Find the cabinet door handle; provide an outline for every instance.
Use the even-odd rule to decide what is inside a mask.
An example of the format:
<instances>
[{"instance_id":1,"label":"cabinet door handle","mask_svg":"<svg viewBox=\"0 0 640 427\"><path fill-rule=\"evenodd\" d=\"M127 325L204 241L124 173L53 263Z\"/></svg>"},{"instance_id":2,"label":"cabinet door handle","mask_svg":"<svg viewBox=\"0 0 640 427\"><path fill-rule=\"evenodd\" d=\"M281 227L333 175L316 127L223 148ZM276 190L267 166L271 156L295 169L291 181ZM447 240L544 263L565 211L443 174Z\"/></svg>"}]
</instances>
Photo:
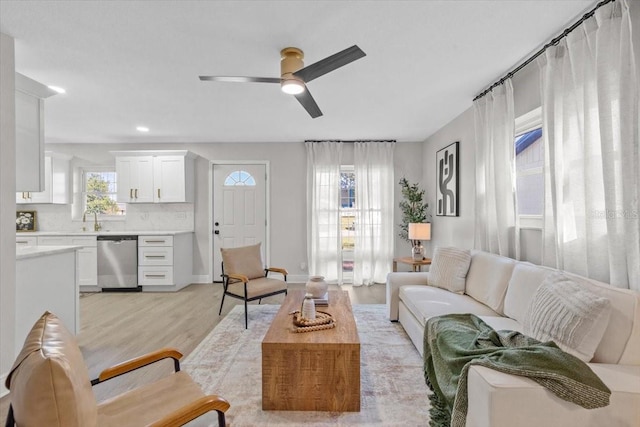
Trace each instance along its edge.
<instances>
[{"instance_id":1,"label":"cabinet door handle","mask_svg":"<svg viewBox=\"0 0 640 427\"><path fill-rule=\"evenodd\" d=\"M163 255L145 255L145 258L165 258L165 256Z\"/></svg>"},{"instance_id":2,"label":"cabinet door handle","mask_svg":"<svg viewBox=\"0 0 640 427\"><path fill-rule=\"evenodd\" d=\"M167 276L164 274L145 274L145 277L148 278L164 278Z\"/></svg>"},{"instance_id":3,"label":"cabinet door handle","mask_svg":"<svg viewBox=\"0 0 640 427\"><path fill-rule=\"evenodd\" d=\"M146 243L164 243L167 241L163 240L145 240Z\"/></svg>"},{"instance_id":4,"label":"cabinet door handle","mask_svg":"<svg viewBox=\"0 0 640 427\"><path fill-rule=\"evenodd\" d=\"M16 244L27 244L30 242L26 241L16 241Z\"/></svg>"},{"instance_id":5,"label":"cabinet door handle","mask_svg":"<svg viewBox=\"0 0 640 427\"><path fill-rule=\"evenodd\" d=\"M133 190L134 189L130 188L130 199L134 198L133 197Z\"/></svg>"},{"instance_id":6,"label":"cabinet door handle","mask_svg":"<svg viewBox=\"0 0 640 427\"><path fill-rule=\"evenodd\" d=\"M161 197L161 191L159 187L157 190L157 196L159 200Z\"/></svg>"},{"instance_id":7,"label":"cabinet door handle","mask_svg":"<svg viewBox=\"0 0 640 427\"><path fill-rule=\"evenodd\" d=\"M135 197L137 200L138 196L138 190L136 187L135 192Z\"/></svg>"}]
</instances>

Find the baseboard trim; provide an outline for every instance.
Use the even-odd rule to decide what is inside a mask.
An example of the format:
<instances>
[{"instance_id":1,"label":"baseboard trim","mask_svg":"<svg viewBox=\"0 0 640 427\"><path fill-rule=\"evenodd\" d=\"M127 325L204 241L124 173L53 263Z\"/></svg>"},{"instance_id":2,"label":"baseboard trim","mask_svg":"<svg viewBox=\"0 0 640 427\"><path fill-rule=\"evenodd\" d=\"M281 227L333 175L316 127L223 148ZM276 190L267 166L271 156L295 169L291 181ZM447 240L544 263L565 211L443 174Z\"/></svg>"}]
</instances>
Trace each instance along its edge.
<instances>
[{"instance_id":1,"label":"baseboard trim","mask_svg":"<svg viewBox=\"0 0 640 427\"><path fill-rule=\"evenodd\" d=\"M191 284L192 283L203 284L210 284L211 282L210 276L208 275L193 275Z\"/></svg>"},{"instance_id":2,"label":"baseboard trim","mask_svg":"<svg viewBox=\"0 0 640 427\"><path fill-rule=\"evenodd\" d=\"M306 275L288 275L287 277L287 281L290 283L306 283L308 279L308 276Z\"/></svg>"}]
</instances>

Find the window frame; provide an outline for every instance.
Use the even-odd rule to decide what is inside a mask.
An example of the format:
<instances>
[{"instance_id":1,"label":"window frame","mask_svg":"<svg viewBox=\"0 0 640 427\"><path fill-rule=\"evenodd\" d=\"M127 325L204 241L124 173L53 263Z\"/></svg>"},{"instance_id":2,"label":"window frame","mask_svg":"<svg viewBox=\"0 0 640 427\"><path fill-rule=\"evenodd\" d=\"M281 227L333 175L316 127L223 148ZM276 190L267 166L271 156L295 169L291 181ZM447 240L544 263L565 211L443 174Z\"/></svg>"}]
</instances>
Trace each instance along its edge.
<instances>
[{"instance_id":1,"label":"window frame","mask_svg":"<svg viewBox=\"0 0 640 427\"><path fill-rule=\"evenodd\" d=\"M538 128L542 128L542 112L541 107L538 107L520 116L515 119L514 134L514 157L515 155L515 142L520 135ZM543 226L543 215L518 214L519 228L523 229L542 230ZM516 169L515 174L516 184L518 176L535 174L540 173L544 174L544 165L540 167L528 169L519 173ZM516 206L516 211L518 210L518 206Z\"/></svg>"},{"instance_id":2,"label":"window frame","mask_svg":"<svg viewBox=\"0 0 640 427\"><path fill-rule=\"evenodd\" d=\"M80 178L78 195L79 209L77 219L81 221L87 209L87 196L88 192L86 187L87 183L87 174L92 173L114 173L116 180L116 185L117 187L118 180L115 165L112 166L102 165L96 166L83 166L79 168L79 178ZM127 212L128 208L125 208L124 214L118 215L107 214L101 213L97 214L97 219L100 221L122 221L126 220ZM116 191L108 194L113 194L116 199L116 203L126 205L126 203L117 202L117 188ZM86 215L93 220L93 215Z\"/></svg>"},{"instance_id":3,"label":"window frame","mask_svg":"<svg viewBox=\"0 0 640 427\"><path fill-rule=\"evenodd\" d=\"M343 283L348 284L353 283L353 269L350 271L344 269L344 261L354 261L355 237L355 211L357 202L355 199L355 169L354 165L340 165L340 174L346 173L350 173L354 174L354 182L353 207L343 207L342 200L342 188L340 188L341 196L338 210L340 215L340 222L342 225L342 220L343 214L347 214L351 213L353 215L344 215L347 216L353 216L354 220L354 230L349 230L353 232L354 246L350 248L345 248L343 242L344 237L343 235L344 229L340 226L341 257ZM350 195L348 199L351 199Z\"/></svg>"}]
</instances>

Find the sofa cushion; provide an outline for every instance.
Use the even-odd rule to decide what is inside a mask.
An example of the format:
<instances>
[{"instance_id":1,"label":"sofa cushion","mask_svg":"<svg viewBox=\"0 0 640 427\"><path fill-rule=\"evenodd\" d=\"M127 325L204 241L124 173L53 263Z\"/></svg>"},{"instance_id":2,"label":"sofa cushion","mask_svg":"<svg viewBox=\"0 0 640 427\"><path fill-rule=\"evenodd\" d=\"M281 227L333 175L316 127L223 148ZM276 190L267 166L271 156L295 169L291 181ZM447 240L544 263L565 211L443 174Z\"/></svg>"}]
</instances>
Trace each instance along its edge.
<instances>
[{"instance_id":1,"label":"sofa cushion","mask_svg":"<svg viewBox=\"0 0 640 427\"><path fill-rule=\"evenodd\" d=\"M577 280L592 292L601 297L609 299L611 306L611 315L603 337L595 352L592 362L599 363L616 363L634 365L640 365L640 293L627 289L618 288L605 283L564 272L566 276Z\"/></svg>"},{"instance_id":2,"label":"sofa cushion","mask_svg":"<svg viewBox=\"0 0 640 427\"><path fill-rule=\"evenodd\" d=\"M503 314L504 299L509 281L514 267L517 262L513 259L481 251L473 251L470 268L467 276L465 293L478 301L487 305L500 314Z\"/></svg>"},{"instance_id":3,"label":"sofa cushion","mask_svg":"<svg viewBox=\"0 0 640 427\"><path fill-rule=\"evenodd\" d=\"M539 266L526 262L518 262L515 266L508 284L504 302L504 314L509 317L514 319L521 323L524 321L524 317L528 307L536 291L543 281L548 276L556 270L545 267Z\"/></svg>"},{"instance_id":4,"label":"sofa cushion","mask_svg":"<svg viewBox=\"0 0 640 427\"><path fill-rule=\"evenodd\" d=\"M11 401L17 425L59 427L80 427L97 425L97 406L85 363L74 336L67 330L57 316L49 312L45 312L30 331L6 381L6 385L10 390Z\"/></svg>"},{"instance_id":5,"label":"sofa cushion","mask_svg":"<svg viewBox=\"0 0 640 427\"><path fill-rule=\"evenodd\" d=\"M523 325L515 320L507 317L497 316L477 316L481 319L487 324L497 331L502 330L517 331L522 333L523 329Z\"/></svg>"},{"instance_id":6,"label":"sofa cushion","mask_svg":"<svg viewBox=\"0 0 640 427\"><path fill-rule=\"evenodd\" d=\"M471 313L480 316L495 316L499 315L485 305L480 303L467 295L453 293L444 289L429 286L413 285L406 285L401 287L399 293L400 299L408 309L418 320L423 327L428 319L437 316L453 313Z\"/></svg>"},{"instance_id":7,"label":"sofa cushion","mask_svg":"<svg viewBox=\"0 0 640 427\"><path fill-rule=\"evenodd\" d=\"M251 279L265 276L265 269L261 259L261 242L255 245L233 248L220 248L221 252L225 274L241 274L246 276Z\"/></svg>"},{"instance_id":8,"label":"sofa cushion","mask_svg":"<svg viewBox=\"0 0 640 427\"><path fill-rule=\"evenodd\" d=\"M429 286L430 285L450 291L461 294L465 292L465 282L471 259L470 251L451 247L436 247L430 268Z\"/></svg>"},{"instance_id":9,"label":"sofa cushion","mask_svg":"<svg viewBox=\"0 0 640 427\"><path fill-rule=\"evenodd\" d=\"M533 337L541 341L553 340L560 348L586 362L591 360L608 324L611 309L611 305L608 299L599 296L589 290L575 278L570 278L561 273L554 273L545 279L536 292L526 312L523 324L525 334Z\"/></svg>"}]
</instances>

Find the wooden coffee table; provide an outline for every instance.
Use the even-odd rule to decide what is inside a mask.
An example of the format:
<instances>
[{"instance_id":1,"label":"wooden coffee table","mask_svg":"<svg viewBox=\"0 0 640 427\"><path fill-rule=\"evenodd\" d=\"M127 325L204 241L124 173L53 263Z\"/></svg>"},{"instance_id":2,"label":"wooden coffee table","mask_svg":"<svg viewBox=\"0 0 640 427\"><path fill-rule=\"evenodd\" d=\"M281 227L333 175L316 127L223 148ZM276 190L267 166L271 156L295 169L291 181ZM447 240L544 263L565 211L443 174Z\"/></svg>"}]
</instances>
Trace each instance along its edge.
<instances>
[{"instance_id":1,"label":"wooden coffee table","mask_svg":"<svg viewBox=\"0 0 640 427\"><path fill-rule=\"evenodd\" d=\"M262 342L262 410L279 410L356 412L360 411L360 343L348 293L344 291L329 291L329 306L316 309L332 314L337 326L332 329L300 333L291 332L293 325L291 312L300 308L304 295L302 290L290 290Z\"/></svg>"}]
</instances>

